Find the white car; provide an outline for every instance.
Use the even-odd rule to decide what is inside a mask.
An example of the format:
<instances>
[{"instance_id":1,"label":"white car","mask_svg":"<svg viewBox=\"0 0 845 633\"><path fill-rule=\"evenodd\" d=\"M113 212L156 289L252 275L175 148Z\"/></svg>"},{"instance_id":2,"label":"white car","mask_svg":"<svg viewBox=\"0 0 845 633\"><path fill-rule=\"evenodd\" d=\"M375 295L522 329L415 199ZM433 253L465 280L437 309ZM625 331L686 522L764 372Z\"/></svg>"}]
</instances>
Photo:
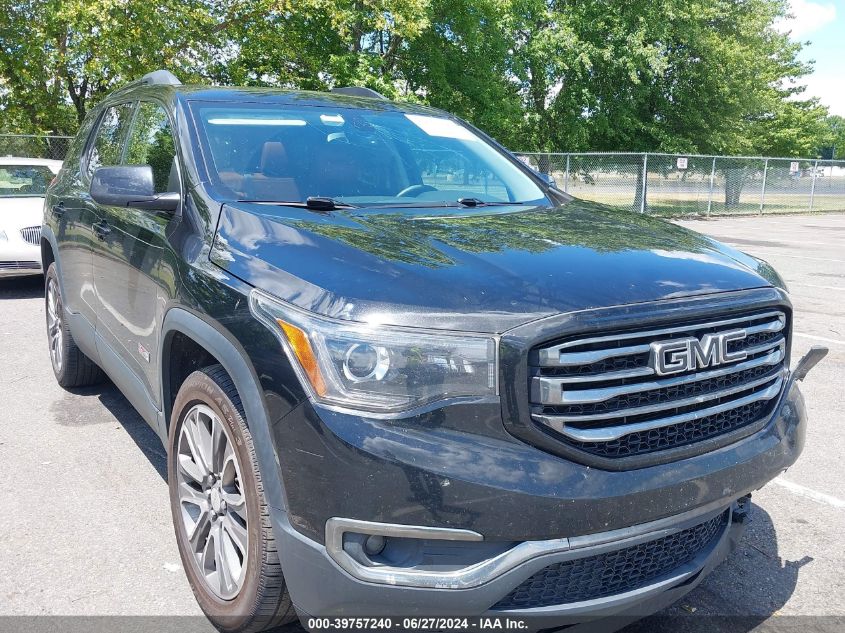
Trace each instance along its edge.
<instances>
[{"instance_id":1,"label":"white car","mask_svg":"<svg viewBox=\"0 0 845 633\"><path fill-rule=\"evenodd\" d=\"M38 274L42 273L40 241L44 200L46 189L61 167L61 161L44 159L5 157L0 157L0 278Z\"/></svg>"}]
</instances>

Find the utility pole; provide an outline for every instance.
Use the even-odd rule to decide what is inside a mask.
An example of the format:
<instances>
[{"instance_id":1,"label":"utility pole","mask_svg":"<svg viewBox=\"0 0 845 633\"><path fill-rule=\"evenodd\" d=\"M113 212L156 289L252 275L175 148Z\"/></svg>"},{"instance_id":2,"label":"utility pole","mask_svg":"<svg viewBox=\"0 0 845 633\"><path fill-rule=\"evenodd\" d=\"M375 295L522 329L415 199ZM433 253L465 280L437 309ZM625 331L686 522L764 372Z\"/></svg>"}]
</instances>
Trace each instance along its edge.
<instances>
[{"instance_id":1,"label":"utility pole","mask_svg":"<svg viewBox=\"0 0 845 633\"><path fill-rule=\"evenodd\" d=\"M640 209L640 213L645 213L646 206L647 178L647 174L648 154L644 152L643 158L642 189L641 194Z\"/></svg>"},{"instance_id":2,"label":"utility pole","mask_svg":"<svg viewBox=\"0 0 845 633\"><path fill-rule=\"evenodd\" d=\"M712 200L713 194L715 175L716 165L716 158L714 155L712 162L712 166L710 178L708 199L707 210L707 218L711 215Z\"/></svg>"},{"instance_id":3,"label":"utility pole","mask_svg":"<svg viewBox=\"0 0 845 633\"><path fill-rule=\"evenodd\" d=\"M764 164L764 170L762 186L761 194L760 207L759 214L762 215L764 207L765 199L766 185L769 159L767 157Z\"/></svg>"}]
</instances>

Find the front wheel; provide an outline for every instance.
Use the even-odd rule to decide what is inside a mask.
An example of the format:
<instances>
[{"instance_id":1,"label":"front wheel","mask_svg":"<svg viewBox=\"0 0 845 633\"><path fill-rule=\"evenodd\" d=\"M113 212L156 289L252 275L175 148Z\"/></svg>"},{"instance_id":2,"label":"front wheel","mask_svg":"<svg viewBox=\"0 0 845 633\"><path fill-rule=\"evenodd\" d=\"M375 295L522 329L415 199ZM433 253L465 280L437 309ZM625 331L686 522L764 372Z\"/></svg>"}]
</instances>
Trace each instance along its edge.
<instances>
[{"instance_id":1,"label":"front wheel","mask_svg":"<svg viewBox=\"0 0 845 633\"><path fill-rule=\"evenodd\" d=\"M45 296L46 320L49 350L52 368L58 384L66 388L89 386L100 382L104 376L98 366L79 349L74 340L67 321L55 263L51 263L45 274Z\"/></svg>"},{"instance_id":2,"label":"front wheel","mask_svg":"<svg viewBox=\"0 0 845 633\"><path fill-rule=\"evenodd\" d=\"M168 477L172 514L181 559L196 599L211 622L222 631L239 633L265 630L293 620L295 616L285 585L253 444L237 391L225 370L218 365L191 374L182 385L175 400L169 438Z\"/></svg>"}]
</instances>

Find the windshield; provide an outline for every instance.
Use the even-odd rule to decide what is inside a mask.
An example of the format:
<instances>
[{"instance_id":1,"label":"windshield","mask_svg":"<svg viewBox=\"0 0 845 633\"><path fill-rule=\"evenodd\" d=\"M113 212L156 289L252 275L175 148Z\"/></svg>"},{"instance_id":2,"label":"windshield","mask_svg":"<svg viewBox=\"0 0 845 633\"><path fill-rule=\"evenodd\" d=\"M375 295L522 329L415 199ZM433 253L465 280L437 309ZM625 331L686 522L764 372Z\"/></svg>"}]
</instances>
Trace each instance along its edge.
<instances>
[{"instance_id":1,"label":"windshield","mask_svg":"<svg viewBox=\"0 0 845 633\"><path fill-rule=\"evenodd\" d=\"M49 184L54 176L53 172L46 166L38 165L0 165L0 197L6 198L13 197L43 197Z\"/></svg>"},{"instance_id":2,"label":"windshield","mask_svg":"<svg viewBox=\"0 0 845 633\"><path fill-rule=\"evenodd\" d=\"M471 199L479 203L544 203L544 191L505 156L466 127L449 118L409 113L348 108L263 106L258 104L228 104L195 102L191 105L208 149L208 167L216 186L224 186L227 194L246 201L303 202L309 197L325 197L356 206L387 205L435 206Z\"/></svg>"}]
</instances>

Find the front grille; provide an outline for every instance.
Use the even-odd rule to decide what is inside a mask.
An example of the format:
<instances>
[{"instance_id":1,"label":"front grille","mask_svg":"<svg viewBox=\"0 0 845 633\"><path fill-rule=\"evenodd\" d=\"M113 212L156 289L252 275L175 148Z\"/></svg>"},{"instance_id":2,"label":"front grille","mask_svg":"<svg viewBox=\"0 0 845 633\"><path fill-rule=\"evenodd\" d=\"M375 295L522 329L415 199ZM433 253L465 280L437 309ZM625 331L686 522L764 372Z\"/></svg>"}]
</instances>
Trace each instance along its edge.
<instances>
[{"instance_id":1,"label":"front grille","mask_svg":"<svg viewBox=\"0 0 845 633\"><path fill-rule=\"evenodd\" d=\"M770 415L785 382L787 339L786 313L776 310L633 332L625 332L568 340L537 348L530 354L531 417L556 439L573 448L597 457L616 459L636 456L693 444L749 426ZM682 368L675 373L657 374L659 344L687 344L691 346L679 352L664 352L667 362L681 358ZM723 342L718 337L724 333L731 335Z\"/></svg>"},{"instance_id":2,"label":"front grille","mask_svg":"<svg viewBox=\"0 0 845 633\"><path fill-rule=\"evenodd\" d=\"M0 261L0 270L19 270L40 269L40 263L36 261Z\"/></svg>"},{"instance_id":3,"label":"front grille","mask_svg":"<svg viewBox=\"0 0 845 633\"><path fill-rule=\"evenodd\" d=\"M709 549L719 538L727 524L729 515L727 511L709 520L662 538L602 554L553 564L534 574L496 604L492 609L528 609L579 602L632 591L652 583L695 559L702 552Z\"/></svg>"},{"instance_id":4,"label":"front grille","mask_svg":"<svg viewBox=\"0 0 845 633\"><path fill-rule=\"evenodd\" d=\"M41 226L34 226L32 227L27 227L20 230L21 235L25 241L31 244L36 245L40 244L41 232Z\"/></svg>"}]
</instances>

